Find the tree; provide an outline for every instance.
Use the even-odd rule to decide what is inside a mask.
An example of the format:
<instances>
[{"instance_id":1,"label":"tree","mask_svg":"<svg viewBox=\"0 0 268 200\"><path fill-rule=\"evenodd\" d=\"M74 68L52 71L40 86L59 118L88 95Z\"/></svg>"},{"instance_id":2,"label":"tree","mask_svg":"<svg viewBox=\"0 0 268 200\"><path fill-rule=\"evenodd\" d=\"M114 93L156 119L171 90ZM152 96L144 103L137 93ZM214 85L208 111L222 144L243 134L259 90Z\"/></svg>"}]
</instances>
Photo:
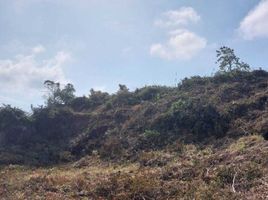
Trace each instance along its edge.
<instances>
[{"instance_id":1,"label":"tree","mask_svg":"<svg viewBox=\"0 0 268 200\"><path fill-rule=\"evenodd\" d=\"M250 67L247 63L240 61L240 58L235 55L234 50L228 47L224 46L218 50L216 51L217 55L217 62L215 62L219 64L220 71L226 72L239 71L247 71L251 68Z\"/></svg>"},{"instance_id":2,"label":"tree","mask_svg":"<svg viewBox=\"0 0 268 200\"><path fill-rule=\"evenodd\" d=\"M75 90L73 85L69 83L64 87L65 88L61 90L60 94L61 98L65 105L66 104L70 104L75 97L74 92L75 94Z\"/></svg>"},{"instance_id":3,"label":"tree","mask_svg":"<svg viewBox=\"0 0 268 200\"><path fill-rule=\"evenodd\" d=\"M49 80L46 80L44 83L45 88L47 88L47 94L45 95L46 99L46 103L48 107L55 105L68 104L75 98L74 92L75 92L74 86L73 85L69 83L62 89L60 87L60 83Z\"/></svg>"},{"instance_id":4,"label":"tree","mask_svg":"<svg viewBox=\"0 0 268 200\"><path fill-rule=\"evenodd\" d=\"M62 102L60 98L60 83L57 83L53 81L47 80L44 82L44 86L47 90L47 92L45 96L46 100L46 105L49 107L53 105L62 104Z\"/></svg>"},{"instance_id":5,"label":"tree","mask_svg":"<svg viewBox=\"0 0 268 200\"><path fill-rule=\"evenodd\" d=\"M119 88L118 93L124 93L129 92L129 90L126 85L122 84L119 84Z\"/></svg>"},{"instance_id":6,"label":"tree","mask_svg":"<svg viewBox=\"0 0 268 200\"><path fill-rule=\"evenodd\" d=\"M92 88L90 91L90 93L89 97L90 103L93 107L103 104L108 100L109 96L110 95L106 92L98 91L96 91Z\"/></svg>"}]
</instances>

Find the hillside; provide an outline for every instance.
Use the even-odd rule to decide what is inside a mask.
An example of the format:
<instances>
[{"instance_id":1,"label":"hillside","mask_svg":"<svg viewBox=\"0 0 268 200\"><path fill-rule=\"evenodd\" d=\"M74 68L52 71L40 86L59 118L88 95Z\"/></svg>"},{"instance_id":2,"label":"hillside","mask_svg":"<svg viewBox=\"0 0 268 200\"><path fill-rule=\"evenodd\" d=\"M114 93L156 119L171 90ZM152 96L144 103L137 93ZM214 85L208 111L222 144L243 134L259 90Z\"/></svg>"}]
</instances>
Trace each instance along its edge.
<instances>
[{"instance_id":1,"label":"hillside","mask_svg":"<svg viewBox=\"0 0 268 200\"><path fill-rule=\"evenodd\" d=\"M196 76L182 80L178 87L148 86L131 92L122 84L116 94L110 94L92 90L88 97L75 97L67 103L34 108L32 114L28 114L18 109L7 105L0 108L0 162L1 166L0 175L0 198L6 199L142 199L268 199L268 125L268 72L261 70L248 71L235 71L223 73L218 73L212 77L202 77Z\"/></svg>"}]
</instances>

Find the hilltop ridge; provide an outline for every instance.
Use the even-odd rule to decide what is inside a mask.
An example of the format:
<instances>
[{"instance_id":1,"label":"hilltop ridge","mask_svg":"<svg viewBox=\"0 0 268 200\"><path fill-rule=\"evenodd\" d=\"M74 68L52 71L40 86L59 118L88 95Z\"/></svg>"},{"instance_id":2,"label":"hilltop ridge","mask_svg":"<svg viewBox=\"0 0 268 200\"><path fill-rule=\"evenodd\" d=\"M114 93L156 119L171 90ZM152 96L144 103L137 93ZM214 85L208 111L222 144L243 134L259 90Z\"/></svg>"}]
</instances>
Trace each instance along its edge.
<instances>
[{"instance_id":1,"label":"hilltop ridge","mask_svg":"<svg viewBox=\"0 0 268 200\"><path fill-rule=\"evenodd\" d=\"M98 152L103 158L116 159L135 158L136 153L145 150L152 150L163 149L177 141L202 145L215 143L215 140L222 141L227 138L235 139L245 135L259 134L267 140L268 128L267 120L268 84L268 73L262 70L257 70L250 72L242 72L219 74L212 77L199 77L185 78L177 87L149 86L129 92L126 86L122 86L116 94L110 94L92 90L89 97L76 97L66 105L62 104L48 107L33 108L33 114L28 116L21 110L7 106L1 108L2 123L1 142L3 149L2 153L8 151L8 153L16 152L17 157L9 163L23 163L30 161L40 163L52 163L59 160L62 153L69 154L72 160ZM38 152L38 155L32 156L27 153L27 149L34 152ZM1 159L2 163L8 163L8 158ZM30 158L25 162L24 158Z\"/></svg>"},{"instance_id":2,"label":"hilltop ridge","mask_svg":"<svg viewBox=\"0 0 268 200\"><path fill-rule=\"evenodd\" d=\"M66 104L61 103L43 107L33 108L33 113L29 116L21 110L8 106L1 107L0 112L1 129L0 136L0 153L1 173L0 196L6 199L24 199L29 196L33 199L86 199L199 199L267 199L268 145L267 139L268 129L268 72L261 70L255 70L250 72L242 71L219 73L212 77L201 77L197 76L183 79L177 87L149 86L131 92L123 84L115 95L92 90L89 97L75 97Z\"/></svg>"}]
</instances>

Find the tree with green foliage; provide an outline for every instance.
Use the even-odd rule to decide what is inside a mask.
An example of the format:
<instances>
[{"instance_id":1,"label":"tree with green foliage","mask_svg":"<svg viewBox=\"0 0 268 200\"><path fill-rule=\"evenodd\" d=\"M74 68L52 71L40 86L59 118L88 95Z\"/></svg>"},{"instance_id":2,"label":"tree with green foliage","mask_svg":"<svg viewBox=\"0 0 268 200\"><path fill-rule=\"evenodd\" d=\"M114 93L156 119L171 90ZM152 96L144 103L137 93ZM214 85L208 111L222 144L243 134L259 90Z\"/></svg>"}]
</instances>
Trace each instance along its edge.
<instances>
[{"instance_id":1,"label":"tree with green foliage","mask_svg":"<svg viewBox=\"0 0 268 200\"><path fill-rule=\"evenodd\" d=\"M44 81L44 85L48 92L47 93L45 97L46 99L46 104L48 107L57 105L61 105L66 104L64 105L69 105L71 101L75 98L74 92L75 92L74 86L73 85L69 83L62 89L61 90L60 83L49 80Z\"/></svg>"},{"instance_id":2,"label":"tree with green foliage","mask_svg":"<svg viewBox=\"0 0 268 200\"><path fill-rule=\"evenodd\" d=\"M129 92L129 90L126 85L122 84L119 84L119 88L118 93L125 93Z\"/></svg>"},{"instance_id":3,"label":"tree with green foliage","mask_svg":"<svg viewBox=\"0 0 268 200\"><path fill-rule=\"evenodd\" d=\"M135 93L130 92L128 87L127 86L123 84L119 84L119 88L116 94L114 95L113 96L111 101L113 105L132 105L136 104L139 100L138 99L134 94Z\"/></svg>"},{"instance_id":4,"label":"tree with green foliage","mask_svg":"<svg viewBox=\"0 0 268 200\"><path fill-rule=\"evenodd\" d=\"M107 92L97 91L92 88L90 91L89 99L91 107L92 105L93 107L98 106L105 103L108 99L109 98L109 94Z\"/></svg>"},{"instance_id":5,"label":"tree with green foliage","mask_svg":"<svg viewBox=\"0 0 268 200\"><path fill-rule=\"evenodd\" d=\"M73 85L69 83L61 90L61 91L60 95L62 100L64 103L64 104L68 104L69 105L75 97L74 92L75 94L75 89Z\"/></svg>"},{"instance_id":6,"label":"tree with green foliage","mask_svg":"<svg viewBox=\"0 0 268 200\"><path fill-rule=\"evenodd\" d=\"M219 64L220 71L224 72L241 71L248 71L250 70L250 66L246 63L242 61L240 61L240 58L235 55L234 50L228 47L224 46L218 50L216 51L217 55L217 62L215 63Z\"/></svg>"}]
</instances>

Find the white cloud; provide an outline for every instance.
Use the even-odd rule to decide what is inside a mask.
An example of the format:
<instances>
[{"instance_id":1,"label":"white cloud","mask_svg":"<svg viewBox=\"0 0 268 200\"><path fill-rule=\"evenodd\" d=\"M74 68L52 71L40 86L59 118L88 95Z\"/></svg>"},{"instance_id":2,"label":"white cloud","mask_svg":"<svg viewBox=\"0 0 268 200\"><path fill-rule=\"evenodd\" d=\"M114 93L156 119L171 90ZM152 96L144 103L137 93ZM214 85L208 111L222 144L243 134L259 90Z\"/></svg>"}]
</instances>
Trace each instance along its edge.
<instances>
[{"instance_id":1,"label":"white cloud","mask_svg":"<svg viewBox=\"0 0 268 200\"><path fill-rule=\"evenodd\" d=\"M34 54L38 54L44 52L45 52L46 49L41 45L39 45L37 46L33 48L32 47L32 51Z\"/></svg>"},{"instance_id":2,"label":"white cloud","mask_svg":"<svg viewBox=\"0 0 268 200\"><path fill-rule=\"evenodd\" d=\"M58 81L62 83L66 83L68 81L65 76L64 71L63 65L72 58L69 53L63 51L57 52L54 57L43 60L38 59L37 55L45 51L45 48L40 45L32 48L32 53L28 55L18 55L11 59L0 60L0 82L1 86L0 90L1 96L0 100L4 101L3 95L7 98L15 98L20 100L35 97L36 99L36 95L41 95L44 80L48 80Z\"/></svg>"},{"instance_id":3,"label":"white cloud","mask_svg":"<svg viewBox=\"0 0 268 200\"><path fill-rule=\"evenodd\" d=\"M250 11L246 17L244 18L240 24L239 31L244 39L250 40L256 38L263 38L268 37L268 0L262 0L254 9Z\"/></svg>"},{"instance_id":4,"label":"white cloud","mask_svg":"<svg viewBox=\"0 0 268 200\"><path fill-rule=\"evenodd\" d=\"M176 59L185 60L190 59L207 46L207 42L206 39L187 29L186 27L191 23L198 22L201 18L197 13L192 7L183 7L177 10L172 10L167 12L163 14L164 18L155 22L155 25L168 28L168 36L169 36L167 41L163 43L158 43L151 45L150 51L150 55L159 57L163 59L172 60Z\"/></svg>"},{"instance_id":5,"label":"white cloud","mask_svg":"<svg viewBox=\"0 0 268 200\"><path fill-rule=\"evenodd\" d=\"M205 48L207 43L205 39L199 36L194 33L187 30L177 30L176 33L174 32L169 39L165 44L156 44L152 45L150 51L151 55L160 57L161 58L169 60L178 59L189 59L191 58L204 48Z\"/></svg>"},{"instance_id":6,"label":"white cloud","mask_svg":"<svg viewBox=\"0 0 268 200\"><path fill-rule=\"evenodd\" d=\"M192 22L198 22L200 19L201 18L192 7L183 7L177 10L171 10L163 14L163 15L162 19L159 19L155 21L155 25L157 26L164 27L170 27L183 26L187 25Z\"/></svg>"}]
</instances>

